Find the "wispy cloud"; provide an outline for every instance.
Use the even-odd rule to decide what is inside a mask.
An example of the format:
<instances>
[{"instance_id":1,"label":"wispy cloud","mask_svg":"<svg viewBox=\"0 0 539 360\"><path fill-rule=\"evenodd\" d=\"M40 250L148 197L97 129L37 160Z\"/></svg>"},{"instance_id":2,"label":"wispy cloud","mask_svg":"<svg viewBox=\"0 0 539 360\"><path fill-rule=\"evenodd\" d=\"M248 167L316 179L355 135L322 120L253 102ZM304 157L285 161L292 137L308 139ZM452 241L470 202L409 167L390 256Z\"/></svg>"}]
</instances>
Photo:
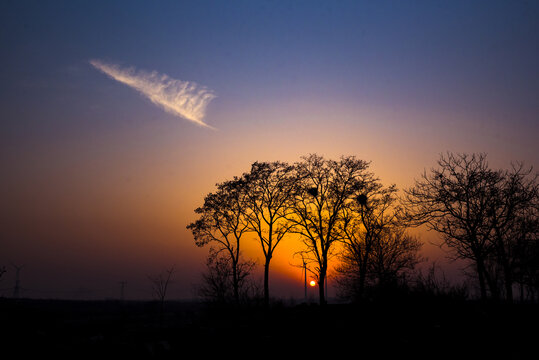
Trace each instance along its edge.
<instances>
[{"instance_id":1,"label":"wispy cloud","mask_svg":"<svg viewBox=\"0 0 539 360\"><path fill-rule=\"evenodd\" d=\"M154 71L148 72L131 68L123 68L114 64L105 63L99 60L91 60L90 64L110 77L135 89L150 99L153 103L162 107L165 111L196 123L205 127L215 129L203 121L206 107L215 96L212 91L193 82L183 81L171 78L164 74L160 74Z\"/></svg>"}]
</instances>

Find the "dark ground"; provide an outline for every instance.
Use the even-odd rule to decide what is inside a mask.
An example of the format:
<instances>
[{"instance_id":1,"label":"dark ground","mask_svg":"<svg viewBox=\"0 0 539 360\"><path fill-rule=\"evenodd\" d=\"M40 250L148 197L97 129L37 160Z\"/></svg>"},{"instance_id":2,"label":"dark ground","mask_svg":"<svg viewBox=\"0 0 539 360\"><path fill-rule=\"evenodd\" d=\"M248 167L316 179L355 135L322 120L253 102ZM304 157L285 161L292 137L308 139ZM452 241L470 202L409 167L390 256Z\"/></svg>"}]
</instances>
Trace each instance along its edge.
<instances>
[{"instance_id":1,"label":"dark ground","mask_svg":"<svg viewBox=\"0 0 539 360\"><path fill-rule=\"evenodd\" d=\"M0 357L4 359L34 358L107 359L198 358L221 357L231 355L238 358L305 357L372 359L392 358L461 359L465 358L484 359L537 359L539 344L539 305L525 304L511 305L481 305L475 302L422 301L404 301L357 305L329 305L325 308L315 305L302 304L294 306L274 305L268 311L258 307L243 308L211 307L200 303L167 302L161 318L159 304L151 302L33 300L25 299L0 299L1 343Z\"/></svg>"}]
</instances>

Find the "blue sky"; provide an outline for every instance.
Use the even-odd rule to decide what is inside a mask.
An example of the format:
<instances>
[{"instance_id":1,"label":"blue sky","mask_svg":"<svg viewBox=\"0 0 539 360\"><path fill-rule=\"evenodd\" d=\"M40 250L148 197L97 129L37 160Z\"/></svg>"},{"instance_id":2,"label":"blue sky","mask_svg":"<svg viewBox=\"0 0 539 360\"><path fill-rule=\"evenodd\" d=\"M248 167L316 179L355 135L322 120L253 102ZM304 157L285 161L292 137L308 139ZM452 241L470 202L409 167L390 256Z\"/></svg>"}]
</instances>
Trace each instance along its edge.
<instances>
[{"instance_id":1,"label":"blue sky","mask_svg":"<svg viewBox=\"0 0 539 360\"><path fill-rule=\"evenodd\" d=\"M331 157L351 154L372 162L372 167L385 183L394 182L401 188L410 185L423 169L433 166L440 152L487 152L494 167L507 167L510 161L524 161L529 165L538 166L539 94L539 2L527 1L158 1L3 1L0 5L0 161L4 170L2 191L4 196L2 242L6 244L0 263L33 263L36 268L50 269L49 280L68 269L90 280L93 272L88 264L103 262L102 274L94 275L97 283L113 272L118 279L158 269L161 264L179 261L188 273L205 255L194 246L184 226L194 217L193 210L216 183L246 170L253 161L275 160L294 161L312 151ZM211 90L216 96L206 107L204 122L219 130L206 129L165 111L132 88L105 75L90 64L92 58L121 67L165 74L173 79L194 82ZM45 287L47 282L34 274L35 287ZM118 255L131 252L121 267L117 265ZM43 250L28 254L28 248Z\"/></svg>"},{"instance_id":2,"label":"blue sky","mask_svg":"<svg viewBox=\"0 0 539 360\"><path fill-rule=\"evenodd\" d=\"M223 102L233 103L277 102L293 98L324 100L402 108L430 108L441 111L461 110L489 115L496 122L512 116L512 120L529 124L534 120L530 114L537 110L538 76L538 6L535 2L481 1L383 1L379 2L271 1L165 1L150 5L142 1L67 2L3 2L2 21L2 88L5 102L28 101L37 108L60 105L53 102L63 98L75 107L77 103L93 101L103 82L88 65L88 60L95 58L148 70L157 70L174 78L196 81L215 90ZM49 87L46 95L39 91L38 86Z\"/></svg>"}]
</instances>

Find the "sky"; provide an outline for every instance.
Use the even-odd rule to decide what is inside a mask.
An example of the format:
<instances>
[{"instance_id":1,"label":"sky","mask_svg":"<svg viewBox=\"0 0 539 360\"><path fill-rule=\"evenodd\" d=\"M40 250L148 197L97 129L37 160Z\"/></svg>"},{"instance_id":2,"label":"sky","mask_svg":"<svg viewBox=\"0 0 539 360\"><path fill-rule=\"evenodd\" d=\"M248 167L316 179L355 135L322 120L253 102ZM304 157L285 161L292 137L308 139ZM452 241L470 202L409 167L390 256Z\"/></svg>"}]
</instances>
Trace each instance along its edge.
<instances>
[{"instance_id":1,"label":"sky","mask_svg":"<svg viewBox=\"0 0 539 360\"><path fill-rule=\"evenodd\" d=\"M146 298L152 295L148 277L175 266L171 298L190 298L204 268L208 248L197 248L186 226L196 218L194 211L216 184L249 170L253 161L295 161L312 152L334 159L347 154L372 162L370 168L384 184L407 188L445 152L485 152L492 168L508 168L513 160L539 168L539 1L129 1L4 1L0 3L0 152L1 177L0 262L8 271L0 281L0 296L11 296L18 265L21 294L30 297L89 298L118 298L123 281L125 298ZM274 295L286 298L303 295L303 282L291 256L295 245L287 244L273 261L270 288ZM436 233L421 234L426 254L433 261L443 256L431 242L436 242ZM254 242L246 242L246 253L255 259L263 260Z\"/></svg>"}]
</instances>

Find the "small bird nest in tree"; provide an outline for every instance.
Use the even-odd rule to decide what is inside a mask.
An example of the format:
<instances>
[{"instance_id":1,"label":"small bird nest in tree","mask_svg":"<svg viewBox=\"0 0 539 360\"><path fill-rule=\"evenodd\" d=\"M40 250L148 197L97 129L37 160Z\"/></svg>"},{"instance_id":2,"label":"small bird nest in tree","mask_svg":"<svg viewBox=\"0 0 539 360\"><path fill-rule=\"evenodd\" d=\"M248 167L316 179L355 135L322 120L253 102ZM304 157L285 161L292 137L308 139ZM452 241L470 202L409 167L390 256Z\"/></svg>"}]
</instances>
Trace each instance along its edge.
<instances>
[{"instance_id":1,"label":"small bird nest in tree","mask_svg":"<svg viewBox=\"0 0 539 360\"><path fill-rule=\"evenodd\" d=\"M365 194L361 194L359 195L358 195L356 199L359 204L365 206L366 206L367 202L367 196Z\"/></svg>"}]
</instances>

